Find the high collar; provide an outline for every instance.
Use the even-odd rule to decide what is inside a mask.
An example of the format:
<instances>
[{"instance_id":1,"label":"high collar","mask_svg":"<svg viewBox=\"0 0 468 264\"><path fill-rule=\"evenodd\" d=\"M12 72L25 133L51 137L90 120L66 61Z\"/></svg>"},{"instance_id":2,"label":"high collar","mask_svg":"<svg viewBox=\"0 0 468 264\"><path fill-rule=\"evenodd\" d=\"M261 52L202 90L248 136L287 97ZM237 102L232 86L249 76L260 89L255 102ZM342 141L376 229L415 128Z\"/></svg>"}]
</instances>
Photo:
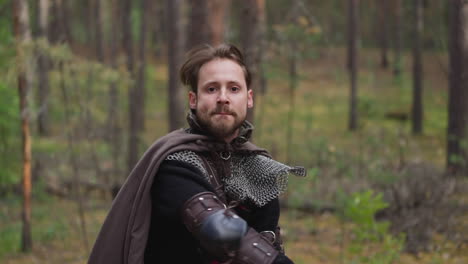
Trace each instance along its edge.
<instances>
[{"instance_id":1,"label":"high collar","mask_svg":"<svg viewBox=\"0 0 468 264\"><path fill-rule=\"evenodd\" d=\"M235 148L249 141L251 137L254 127L251 123L246 120L242 123L239 129L239 133L237 137L233 139L229 144L225 142L220 139L215 138L204 128L200 125L195 114L190 110L187 115L187 121L189 125L189 132L191 133L205 135L211 138L213 143L217 145L223 145L223 149L234 147Z\"/></svg>"}]
</instances>

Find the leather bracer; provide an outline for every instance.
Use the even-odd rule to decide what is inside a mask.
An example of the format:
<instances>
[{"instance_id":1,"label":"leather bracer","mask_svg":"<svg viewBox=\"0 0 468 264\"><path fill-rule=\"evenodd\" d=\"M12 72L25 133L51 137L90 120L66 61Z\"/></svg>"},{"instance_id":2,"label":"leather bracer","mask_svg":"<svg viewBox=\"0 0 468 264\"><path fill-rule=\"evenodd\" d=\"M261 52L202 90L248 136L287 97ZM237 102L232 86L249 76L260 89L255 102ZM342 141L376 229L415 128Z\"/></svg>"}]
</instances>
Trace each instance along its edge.
<instances>
[{"instance_id":1,"label":"leather bracer","mask_svg":"<svg viewBox=\"0 0 468 264\"><path fill-rule=\"evenodd\" d=\"M183 222L186 227L199 241L203 249L217 260L222 262L232 260L231 264L272 264L279 253L268 238L254 230L253 228L249 228L244 220L235 214L235 212L225 206L215 194L210 192L202 192L194 196L187 201L182 208L182 216Z\"/></svg>"},{"instance_id":2,"label":"leather bracer","mask_svg":"<svg viewBox=\"0 0 468 264\"><path fill-rule=\"evenodd\" d=\"M279 253L272 244L269 239L259 233L252 228L249 228L249 230L243 238L241 242L241 246L234 259L232 263L235 264L272 264Z\"/></svg>"},{"instance_id":3,"label":"leather bracer","mask_svg":"<svg viewBox=\"0 0 468 264\"><path fill-rule=\"evenodd\" d=\"M197 239L200 243L203 249L218 260L225 261L233 258L241 245L241 241L247 232L248 227L247 223L230 209L225 206L214 193L208 192L202 192L189 199L184 205L182 215L184 224L187 228Z\"/></svg>"},{"instance_id":4,"label":"leather bracer","mask_svg":"<svg viewBox=\"0 0 468 264\"><path fill-rule=\"evenodd\" d=\"M278 226L275 231L275 232L267 230L265 231L260 232L260 234L266 238L275 248L277 250L281 253L284 254L284 249L282 239L280 233L280 227Z\"/></svg>"}]
</instances>

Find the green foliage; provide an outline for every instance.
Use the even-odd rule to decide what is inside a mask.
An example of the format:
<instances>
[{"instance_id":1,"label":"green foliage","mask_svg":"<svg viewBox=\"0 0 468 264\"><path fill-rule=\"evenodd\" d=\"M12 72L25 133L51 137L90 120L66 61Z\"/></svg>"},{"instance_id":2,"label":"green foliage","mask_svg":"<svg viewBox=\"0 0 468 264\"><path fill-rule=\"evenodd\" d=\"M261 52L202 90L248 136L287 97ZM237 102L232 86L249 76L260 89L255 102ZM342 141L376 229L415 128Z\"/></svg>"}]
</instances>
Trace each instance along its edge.
<instances>
[{"instance_id":1,"label":"green foliage","mask_svg":"<svg viewBox=\"0 0 468 264\"><path fill-rule=\"evenodd\" d=\"M288 192L287 201L289 207L296 208L300 208L304 203L309 203L311 199L311 195L314 191L313 186L313 182L314 178L304 178L290 177L288 189L292 190ZM308 172L316 173L316 170L309 170ZM313 200L312 203L317 203L317 201ZM310 175L313 177L315 175Z\"/></svg>"},{"instance_id":2,"label":"green foliage","mask_svg":"<svg viewBox=\"0 0 468 264\"><path fill-rule=\"evenodd\" d=\"M361 118L366 119L370 119L378 117L377 103L372 97L363 95L359 97L358 106L358 112Z\"/></svg>"},{"instance_id":3,"label":"green foliage","mask_svg":"<svg viewBox=\"0 0 468 264\"><path fill-rule=\"evenodd\" d=\"M63 215L67 214L66 209L61 206L54 206L58 201L52 198L42 199L37 200L37 191L34 197L36 202L32 209L32 235L34 243L38 244L50 241L56 239L65 239L69 231L70 227ZM8 255L19 252L21 243L21 233L22 223L20 219L19 220L22 201L19 196L11 195L5 198L5 196L0 203L0 261ZM55 209L51 212L51 206Z\"/></svg>"},{"instance_id":4,"label":"green foliage","mask_svg":"<svg viewBox=\"0 0 468 264\"><path fill-rule=\"evenodd\" d=\"M17 182L18 180L19 163L20 158L19 151L21 144L18 136L20 127L19 118L19 112L18 97L15 89L13 89L5 84L0 82L0 106L0 157L0 169L0 189Z\"/></svg>"},{"instance_id":5,"label":"green foliage","mask_svg":"<svg viewBox=\"0 0 468 264\"><path fill-rule=\"evenodd\" d=\"M21 223L22 222L18 221L6 227L1 227L0 230L0 259L1 259L8 254L10 254L13 252L17 252L19 249L20 244L21 228Z\"/></svg>"},{"instance_id":6,"label":"green foliage","mask_svg":"<svg viewBox=\"0 0 468 264\"><path fill-rule=\"evenodd\" d=\"M379 239L379 235L387 226L375 222L374 217L376 212L387 207L387 203L383 201L381 192L376 195L375 196L372 190L366 190L368 191L358 192L353 194L349 197L342 197L343 209L342 213L344 218L358 224L359 228L356 238L358 240L364 241L369 240L375 240Z\"/></svg>"},{"instance_id":7,"label":"green foliage","mask_svg":"<svg viewBox=\"0 0 468 264\"><path fill-rule=\"evenodd\" d=\"M19 177L20 151L20 139L18 136L20 132L19 107L18 92L15 86L11 73L15 67L12 67L15 58L14 39L11 30L11 22L8 16L1 16L0 19L0 104L0 183L0 191L19 181ZM0 6L5 6L7 1L0 1Z\"/></svg>"},{"instance_id":8,"label":"green foliage","mask_svg":"<svg viewBox=\"0 0 468 264\"><path fill-rule=\"evenodd\" d=\"M375 195L371 189L366 191L356 192L349 196L340 192L339 205L339 213L343 220L349 221L353 223L352 230L353 238L348 248L350 259L348 263L374 263L372 264L394 263L398 258L404 244L404 237L400 235L394 237L389 233L389 222L377 222L375 219L375 214L388 206L383 200L381 192Z\"/></svg>"}]
</instances>

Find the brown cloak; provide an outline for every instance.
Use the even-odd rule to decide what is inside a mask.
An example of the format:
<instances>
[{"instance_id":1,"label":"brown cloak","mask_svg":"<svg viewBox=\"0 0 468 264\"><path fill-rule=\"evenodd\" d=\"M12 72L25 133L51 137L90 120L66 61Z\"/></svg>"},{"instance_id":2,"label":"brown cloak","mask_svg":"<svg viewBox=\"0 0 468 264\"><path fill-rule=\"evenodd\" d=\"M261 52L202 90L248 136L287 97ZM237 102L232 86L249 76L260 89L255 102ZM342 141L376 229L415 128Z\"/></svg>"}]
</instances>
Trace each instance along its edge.
<instances>
[{"instance_id":1,"label":"brown cloak","mask_svg":"<svg viewBox=\"0 0 468 264\"><path fill-rule=\"evenodd\" d=\"M161 163L169 154L183 150L190 150L195 152L208 151L208 142L213 142L212 138L202 135L188 133L181 129L170 133L153 143L144 154L130 174L114 201L99 233L88 261L89 264L107 263L116 264L142 264L144 261L144 255L151 219L151 197L150 192L154 177ZM236 147L237 150L242 150L267 153L265 150L261 149L249 142L245 142Z\"/></svg>"}]
</instances>

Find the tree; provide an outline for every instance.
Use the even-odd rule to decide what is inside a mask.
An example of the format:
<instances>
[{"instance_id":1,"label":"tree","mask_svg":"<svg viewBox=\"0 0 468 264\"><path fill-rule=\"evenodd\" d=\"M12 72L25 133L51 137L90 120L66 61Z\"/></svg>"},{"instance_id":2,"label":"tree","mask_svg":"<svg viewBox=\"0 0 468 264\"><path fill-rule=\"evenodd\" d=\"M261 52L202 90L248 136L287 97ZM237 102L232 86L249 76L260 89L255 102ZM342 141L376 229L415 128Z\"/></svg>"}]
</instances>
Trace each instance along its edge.
<instances>
[{"instance_id":1,"label":"tree","mask_svg":"<svg viewBox=\"0 0 468 264\"><path fill-rule=\"evenodd\" d=\"M319 37L320 30L317 21L302 0L295 0L291 2L291 7L284 19L285 24L275 26L275 30L281 43L282 42L287 61L289 84L289 96L288 111L286 125L286 161L291 163L293 141L294 125L294 121L296 113L296 96L300 80L300 64L301 60L308 57L307 52L313 47L315 38ZM260 115L263 116L263 106L260 111Z\"/></svg>"},{"instance_id":2,"label":"tree","mask_svg":"<svg viewBox=\"0 0 468 264\"><path fill-rule=\"evenodd\" d=\"M65 42L70 44L73 43L69 22L70 16L68 8L69 1L53 0L51 7L51 14L52 18L49 33L49 38L52 43L60 43Z\"/></svg>"},{"instance_id":3,"label":"tree","mask_svg":"<svg viewBox=\"0 0 468 264\"><path fill-rule=\"evenodd\" d=\"M423 0L414 0L413 15L414 20L413 47L413 93L412 116L412 130L413 134L421 134L423 130L423 104L422 100L423 94L423 73L422 66L423 68L422 57L422 45L423 21Z\"/></svg>"},{"instance_id":4,"label":"tree","mask_svg":"<svg viewBox=\"0 0 468 264\"><path fill-rule=\"evenodd\" d=\"M26 51L26 46L31 43L31 38L29 24L28 2L25 0L13 0L14 27L14 32L17 43L16 48L16 52L18 60L18 86L20 101L21 129L22 135L23 169L22 176L23 199L22 216L22 242L21 246L23 253L32 249L31 225L31 191L32 187L31 180L31 141L29 123L29 111L27 98L31 83L32 74L30 68L29 57Z\"/></svg>"},{"instance_id":5,"label":"tree","mask_svg":"<svg viewBox=\"0 0 468 264\"><path fill-rule=\"evenodd\" d=\"M135 87L133 83L128 90L128 101L129 105L128 110L128 141L127 164L127 171L130 172L138 161L138 152L139 140L138 136L139 132L138 121L137 122L139 108L136 96L135 95ZM132 32L131 14L132 6L132 0L123 0L122 3L121 13L122 19L122 46L126 56L126 66L131 79L134 80L135 75L134 68L134 56Z\"/></svg>"},{"instance_id":6,"label":"tree","mask_svg":"<svg viewBox=\"0 0 468 264\"><path fill-rule=\"evenodd\" d=\"M184 114L183 92L182 88L179 84L178 72L179 70L182 58L182 53L184 49L182 38L183 33L181 19L181 8L182 0L166 0L167 6L168 19L167 23L168 27L168 48L169 72L168 85L169 107L168 111L169 131L172 131L183 126Z\"/></svg>"},{"instance_id":7,"label":"tree","mask_svg":"<svg viewBox=\"0 0 468 264\"><path fill-rule=\"evenodd\" d=\"M265 89L262 85L264 82L264 78L262 66L263 56L263 50L265 46L264 42L265 34L265 0L256 0L254 1L246 1L243 6L242 15L240 18L241 26L244 30L241 35L241 39L247 66L251 72L252 76L251 88L255 92L263 93ZM254 113L253 109L250 109L246 118L250 121L253 121Z\"/></svg>"},{"instance_id":8,"label":"tree","mask_svg":"<svg viewBox=\"0 0 468 264\"><path fill-rule=\"evenodd\" d=\"M230 4L230 0L210 0L209 3L209 8L211 31L211 41L212 45L216 46L224 42L225 26L225 18ZM250 1L245 1L248 2Z\"/></svg>"},{"instance_id":9,"label":"tree","mask_svg":"<svg viewBox=\"0 0 468 264\"><path fill-rule=\"evenodd\" d=\"M101 18L101 0L91 0L90 7L91 5L91 12L89 12L93 15L90 17L92 23L92 27L91 28L95 30L93 32L94 34L95 56L98 61L102 63L104 62L103 39L103 34Z\"/></svg>"},{"instance_id":10,"label":"tree","mask_svg":"<svg viewBox=\"0 0 468 264\"><path fill-rule=\"evenodd\" d=\"M388 14L387 16L388 11L387 6L388 8L388 0L380 0L380 5L377 5L377 9L378 9L377 13L378 17L377 32L379 38L380 48L381 67L385 69L388 68L388 32Z\"/></svg>"},{"instance_id":11,"label":"tree","mask_svg":"<svg viewBox=\"0 0 468 264\"><path fill-rule=\"evenodd\" d=\"M349 130L356 130L358 126L357 99L357 91L358 57L358 40L359 36L358 23L358 12L359 0L349 0L348 11L348 64L348 68L350 76L350 90L349 121L348 126Z\"/></svg>"},{"instance_id":12,"label":"tree","mask_svg":"<svg viewBox=\"0 0 468 264\"><path fill-rule=\"evenodd\" d=\"M145 124L144 120L145 98L145 89L146 55L147 29L147 18L149 4L149 0L140 0L141 13L140 20L140 35L138 53L138 60L136 81L134 94L133 94L135 103L137 110L135 114L135 125L137 128L139 134L144 130Z\"/></svg>"},{"instance_id":13,"label":"tree","mask_svg":"<svg viewBox=\"0 0 468 264\"><path fill-rule=\"evenodd\" d=\"M122 128L119 119L119 106L120 99L119 92L116 81L112 81L109 87L109 98L108 102L109 107L108 111L107 124L109 131L107 139L110 147L113 164L113 170L112 175L119 175L121 172L119 158L122 147L120 143L121 139L121 132ZM120 5L116 3L120 0L111 0L110 19L110 33L108 46L109 50L108 58L107 62L112 69L117 70L118 65L117 64L116 58L118 54L117 50L119 49L118 41L120 36L119 25L119 18ZM117 182L117 179L113 180Z\"/></svg>"},{"instance_id":14,"label":"tree","mask_svg":"<svg viewBox=\"0 0 468 264\"><path fill-rule=\"evenodd\" d=\"M40 136L48 136L50 132L49 129L48 101L49 93L49 80L48 76L49 68L49 59L44 52L39 51L37 64L38 62L38 103L39 107L38 120L38 132ZM47 43L48 43L48 21L50 4L49 0L40 0L38 9L39 13L39 28L38 37Z\"/></svg>"},{"instance_id":15,"label":"tree","mask_svg":"<svg viewBox=\"0 0 468 264\"><path fill-rule=\"evenodd\" d=\"M197 1L189 1L190 5L190 22L188 28L188 32L187 47L188 50L196 46L203 44L207 44L211 42L211 26L209 23L209 11L208 0L201 0Z\"/></svg>"},{"instance_id":16,"label":"tree","mask_svg":"<svg viewBox=\"0 0 468 264\"><path fill-rule=\"evenodd\" d=\"M447 171L452 175L468 175L468 80L468 3L463 0L450 0L449 7L449 63L450 67L449 84L448 117L447 140Z\"/></svg>"},{"instance_id":17,"label":"tree","mask_svg":"<svg viewBox=\"0 0 468 264\"><path fill-rule=\"evenodd\" d=\"M402 65L402 29L403 31L402 24L402 4L401 0L394 0L394 16L395 20L394 25L394 59L393 72L395 77L399 77L401 75Z\"/></svg>"}]
</instances>

